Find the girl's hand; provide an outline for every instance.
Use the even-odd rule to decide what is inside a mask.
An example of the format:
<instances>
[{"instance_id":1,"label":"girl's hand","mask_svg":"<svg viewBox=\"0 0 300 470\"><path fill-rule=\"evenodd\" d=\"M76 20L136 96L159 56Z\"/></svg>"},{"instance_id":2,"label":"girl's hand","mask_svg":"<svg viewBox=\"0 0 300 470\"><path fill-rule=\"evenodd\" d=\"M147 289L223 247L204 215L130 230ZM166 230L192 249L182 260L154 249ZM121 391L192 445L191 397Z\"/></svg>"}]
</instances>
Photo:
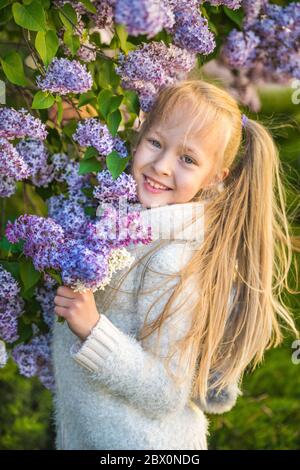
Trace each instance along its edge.
<instances>
[{"instance_id":1,"label":"girl's hand","mask_svg":"<svg viewBox=\"0 0 300 470\"><path fill-rule=\"evenodd\" d=\"M70 288L66 286L59 286L57 290L57 294L54 299L54 302L56 306L54 309L56 314L64 318L68 323L69 328L81 339L84 340L88 337L92 328L96 325L101 315L98 313L94 298L93 292L90 290L83 293L79 292L75 292Z\"/></svg>"}]
</instances>

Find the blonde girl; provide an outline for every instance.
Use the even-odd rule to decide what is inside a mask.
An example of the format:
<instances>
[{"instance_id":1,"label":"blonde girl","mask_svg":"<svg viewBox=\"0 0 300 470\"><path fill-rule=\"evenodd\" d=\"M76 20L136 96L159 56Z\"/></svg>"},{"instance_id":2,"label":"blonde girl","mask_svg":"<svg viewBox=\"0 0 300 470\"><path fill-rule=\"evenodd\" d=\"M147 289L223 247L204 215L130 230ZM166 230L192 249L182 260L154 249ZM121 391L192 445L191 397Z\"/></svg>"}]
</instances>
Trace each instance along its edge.
<instances>
[{"instance_id":1,"label":"blonde girl","mask_svg":"<svg viewBox=\"0 0 300 470\"><path fill-rule=\"evenodd\" d=\"M116 449L207 449L208 420L204 413L221 413L231 410L241 392L243 373L252 364L254 369L262 360L266 349L279 345L283 341L283 327L300 337L292 315L281 299L283 288L293 292L286 282L292 262L293 241L290 232L279 154L271 134L261 123L242 114L236 101L221 87L200 79L188 79L167 87L161 91L138 131L133 142L133 158L130 170L136 182L140 208L145 221L150 214L154 229L171 221L174 230L166 241L162 236L146 247L131 247L138 261L121 276L117 276L105 292L78 294L63 286L57 290L55 313L67 319L66 324L55 323L53 353L57 386L56 399L57 448ZM178 231L183 209L201 209L196 217L184 216L184 224L193 229L188 232ZM204 237L196 231L197 221L202 223ZM120 289L124 279L127 290Z\"/></svg>"}]
</instances>

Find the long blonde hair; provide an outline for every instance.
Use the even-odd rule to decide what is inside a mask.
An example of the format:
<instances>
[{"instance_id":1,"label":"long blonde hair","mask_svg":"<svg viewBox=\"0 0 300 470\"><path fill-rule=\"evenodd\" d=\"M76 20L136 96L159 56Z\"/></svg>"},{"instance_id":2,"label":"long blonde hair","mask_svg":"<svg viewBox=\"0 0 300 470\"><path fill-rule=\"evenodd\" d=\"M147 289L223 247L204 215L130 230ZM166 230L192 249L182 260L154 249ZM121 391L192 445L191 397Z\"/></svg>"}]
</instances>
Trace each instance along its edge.
<instances>
[{"instance_id":1,"label":"long blonde hair","mask_svg":"<svg viewBox=\"0 0 300 470\"><path fill-rule=\"evenodd\" d=\"M185 285L192 275L200 296L189 314L192 319L190 331L183 339L175 343L173 352L180 350L182 361L187 361L186 350L193 351L189 356L189 368L194 368L194 376L192 396L205 400L210 375L217 371L222 371L214 385L218 391L236 381L241 381L246 368L253 360L253 369L262 361L265 349L278 346L283 340L281 319L298 339L299 335L292 314L281 298L281 293L285 289L294 294L288 283L288 277L293 257L293 240L287 215L286 196L283 182L284 178L278 151L271 134L264 125L250 118L243 130L241 121L242 115L236 100L221 87L200 79L187 79L164 88L160 93L132 143L136 147L152 124L157 121L162 122L184 102L189 104L190 114L201 130L209 132L211 124L221 133L229 129L229 139L224 153L218 163L230 170L221 191L201 188L192 201L206 200L205 213L205 238L188 262L180 272L180 280L160 316L150 325L144 325L138 337L142 340L162 325L164 320L170 313L172 303L180 293L184 292ZM233 287L235 292L228 316L228 303Z\"/></svg>"}]
</instances>

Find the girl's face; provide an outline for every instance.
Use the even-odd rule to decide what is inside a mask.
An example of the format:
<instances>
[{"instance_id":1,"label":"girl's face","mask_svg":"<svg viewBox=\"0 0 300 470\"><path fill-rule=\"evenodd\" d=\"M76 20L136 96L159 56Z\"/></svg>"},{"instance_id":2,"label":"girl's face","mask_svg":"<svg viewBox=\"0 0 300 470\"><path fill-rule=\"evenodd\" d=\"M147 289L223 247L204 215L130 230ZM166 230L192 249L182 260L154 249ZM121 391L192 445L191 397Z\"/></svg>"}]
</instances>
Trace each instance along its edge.
<instances>
[{"instance_id":1,"label":"girl's face","mask_svg":"<svg viewBox=\"0 0 300 470\"><path fill-rule=\"evenodd\" d=\"M224 151L227 143L227 135L216 135L215 131L209 132L202 138L198 135L189 134L186 139L186 148L182 147L186 133L186 121L181 115L181 121L174 126L156 124L144 135L134 153L131 172L137 184L137 192L140 203L147 208L178 203L190 202L200 189L217 183L227 176L229 171L226 167L217 177L214 170L218 153ZM147 177L165 187L162 189L154 189L147 181Z\"/></svg>"}]
</instances>

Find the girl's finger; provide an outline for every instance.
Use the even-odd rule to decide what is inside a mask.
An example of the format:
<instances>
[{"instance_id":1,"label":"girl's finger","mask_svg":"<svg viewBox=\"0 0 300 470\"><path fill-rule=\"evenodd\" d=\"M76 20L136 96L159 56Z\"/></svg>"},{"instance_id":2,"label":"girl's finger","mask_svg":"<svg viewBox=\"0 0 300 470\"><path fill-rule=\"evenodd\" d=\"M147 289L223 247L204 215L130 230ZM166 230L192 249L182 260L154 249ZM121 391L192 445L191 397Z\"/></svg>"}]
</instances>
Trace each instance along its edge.
<instances>
[{"instance_id":1,"label":"girl's finger","mask_svg":"<svg viewBox=\"0 0 300 470\"><path fill-rule=\"evenodd\" d=\"M55 306L54 310L56 314L65 318L67 317L68 309L64 307Z\"/></svg>"},{"instance_id":2,"label":"girl's finger","mask_svg":"<svg viewBox=\"0 0 300 470\"><path fill-rule=\"evenodd\" d=\"M56 296L55 295L54 300L55 305L63 307L70 307L72 303L72 299L69 299L65 297L61 296Z\"/></svg>"}]
</instances>

